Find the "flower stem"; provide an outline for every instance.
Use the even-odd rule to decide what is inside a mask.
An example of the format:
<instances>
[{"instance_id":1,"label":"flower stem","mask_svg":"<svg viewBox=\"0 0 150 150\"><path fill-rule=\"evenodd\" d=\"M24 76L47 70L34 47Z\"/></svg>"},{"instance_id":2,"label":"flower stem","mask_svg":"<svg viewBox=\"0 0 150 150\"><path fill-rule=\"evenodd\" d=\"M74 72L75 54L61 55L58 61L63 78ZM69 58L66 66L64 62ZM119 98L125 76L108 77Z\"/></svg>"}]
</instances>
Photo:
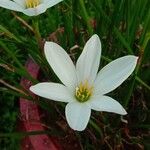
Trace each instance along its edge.
<instances>
[{"instance_id":1,"label":"flower stem","mask_svg":"<svg viewBox=\"0 0 150 150\"><path fill-rule=\"evenodd\" d=\"M90 19L86 10L85 4L83 0L79 0L79 1L81 8L82 12L82 16L87 25L88 31L90 34L91 36L93 34L93 30L91 25L90 24Z\"/></svg>"},{"instance_id":2,"label":"flower stem","mask_svg":"<svg viewBox=\"0 0 150 150\"><path fill-rule=\"evenodd\" d=\"M0 40L0 45L3 49L4 50L6 51L9 56L11 56L11 58L15 61L19 68L17 72L21 74L25 77L26 77L34 83L35 83L39 82L31 76L26 69L21 63L20 61L12 51L1 41Z\"/></svg>"},{"instance_id":3,"label":"flower stem","mask_svg":"<svg viewBox=\"0 0 150 150\"><path fill-rule=\"evenodd\" d=\"M128 94L127 94L124 104L125 107L129 106L128 105L133 92L135 83L136 83L135 80L136 82L136 77L138 74L138 72L140 68L142 62L144 51L143 47L142 49L141 47L139 50L139 58L137 64L137 66L134 73L132 82L131 83Z\"/></svg>"},{"instance_id":4,"label":"flower stem","mask_svg":"<svg viewBox=\"0 0 150 150\"><path fill-rule=\"evenodd\" d=\"M102 131L98 125L97 125L91 118L89 122L92 127L99 133L102 138L103 136L103 135Z\"/></svg>"},{"instance_id":5,"label":"flower stem","mask_svg":"<svg viewBox=\"0 0 150 150\"><path fill-rule=\"evenodd\" d=\"M134 78L141 84L149 90L150 90L150 86L146 84L146 83L137 76Z\"/></svg>"},{"instance_id":6,"label":"flower stem","mask_svg":"<svg viewBox=\"0 0 150 150\"><path fill-rule=\"evenodd\" d=\"M40 49L41 49L41 43L42 39L41 41L41 35L39 29L39 22L37 17L33 19L33 27L36 40Z\"/></svg>"}]
</instances>

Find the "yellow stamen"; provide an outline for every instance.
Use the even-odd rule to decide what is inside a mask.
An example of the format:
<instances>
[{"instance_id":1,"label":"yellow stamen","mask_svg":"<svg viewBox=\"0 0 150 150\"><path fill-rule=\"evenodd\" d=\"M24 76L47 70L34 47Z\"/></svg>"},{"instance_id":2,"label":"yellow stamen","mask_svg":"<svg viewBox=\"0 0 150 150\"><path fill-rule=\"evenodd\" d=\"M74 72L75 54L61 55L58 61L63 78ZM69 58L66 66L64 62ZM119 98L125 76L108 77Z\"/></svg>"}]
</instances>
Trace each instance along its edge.
<instances>
[{"instance_id":1,"label":"yellow stamen","mask_svg":"<svg viewBox=\"0 0 150 150\"><path fill-rule=\"evenodd\" d=\"M93 86L90 86L87 80L83 83L81 82L78 87L76 87L75 95L76 99L80 102L84 102L88 100L89 100L90 97L93 93Z\"/></svg>"},{"instance_id":2,"label":"yellow stamen","mask_svg":"<svg viewBox=\"0 0 150 150\"><path fill-rule=\"evenodd\" d=\"M26 6L28 8L33 8L37 7L40 3L40 0L25 0Z\"/></svg>"}]
</instances>

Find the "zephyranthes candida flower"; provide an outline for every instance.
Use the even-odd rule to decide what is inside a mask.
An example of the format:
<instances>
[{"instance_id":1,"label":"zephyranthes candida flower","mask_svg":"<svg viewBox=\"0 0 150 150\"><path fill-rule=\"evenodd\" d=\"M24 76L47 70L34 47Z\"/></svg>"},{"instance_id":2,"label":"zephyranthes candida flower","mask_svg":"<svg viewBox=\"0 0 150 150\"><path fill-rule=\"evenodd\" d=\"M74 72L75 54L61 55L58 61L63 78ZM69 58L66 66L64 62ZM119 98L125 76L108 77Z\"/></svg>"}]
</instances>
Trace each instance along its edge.
<instances>
[{"instance_id":1,"label":"zephyranthes candida flower","mask_svg":"<svg viewBox=\"0 0 150 150\"><path fill-rule=\"evenodd\" d=\"M27 15L30 16L35 16L45 12L48 8L53 6L62 1L63 0L11 0L13 1L9 0L0 0L0 7L4 7L4 8L20 12L22 12Z\"/></svg>"},{"instance_id":2,"label":"zephyranthes candida flower","mask_svg":"<svg viewBox=\"0 0 150 150\"><path fill-rule=\"evenodd\" d=\"M57 44L52 42L46 42L44 49L45 55L47 60L54 71L63 84L48 82L40 83L30 87L30 90L34 93L40 96L56 101L67 102L68 104L66 105L65 112L66 118L68 123L72 129L80 131L84 130L86 127L90 118L91 113L91 109L98 111L102 111L111 112L123 115L128 114L125 110L117 101L110 97L105 95L118 87L122 82L126 80L133 71L135 69L137 61L137 57L130 55L119 58L113 61L107 65L98 72L101 54L101 44L98 35L93 35L88 41L85 46L80 56L77 61L76 66L73 63L69 56L64 49Z\"/></svg>"}]
</instances>

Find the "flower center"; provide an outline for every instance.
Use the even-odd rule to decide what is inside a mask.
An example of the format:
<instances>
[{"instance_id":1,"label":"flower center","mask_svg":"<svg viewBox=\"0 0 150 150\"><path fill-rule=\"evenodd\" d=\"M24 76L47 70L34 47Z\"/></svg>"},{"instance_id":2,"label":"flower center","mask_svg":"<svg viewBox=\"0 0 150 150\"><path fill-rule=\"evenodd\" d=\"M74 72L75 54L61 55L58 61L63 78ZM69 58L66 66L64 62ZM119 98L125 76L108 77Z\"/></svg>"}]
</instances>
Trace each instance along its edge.
<instances>
[{"instance_id":1,"label":"flower center","mask_svg":"<svg viewBox=\"0 0 150 150\"><path fill-rule=\"evenodd\" d=\"M37 7L40 3L40 0L25 0L26 6L28 8L33 8Z\"/></svg>"},{"instance_id":2,"label":"flower center","mask_svg":"<svg viewBox=\"0 0 150 150\"><path fill-rule=\"evenodd\" d=\"M75 95L76 99L80 102L87 102L85 101L89 100L90 97L93 93L93 86L90 86L87 80L85 82L81 82L78 87L76 87Z\"/></svg>"}]
</instances>

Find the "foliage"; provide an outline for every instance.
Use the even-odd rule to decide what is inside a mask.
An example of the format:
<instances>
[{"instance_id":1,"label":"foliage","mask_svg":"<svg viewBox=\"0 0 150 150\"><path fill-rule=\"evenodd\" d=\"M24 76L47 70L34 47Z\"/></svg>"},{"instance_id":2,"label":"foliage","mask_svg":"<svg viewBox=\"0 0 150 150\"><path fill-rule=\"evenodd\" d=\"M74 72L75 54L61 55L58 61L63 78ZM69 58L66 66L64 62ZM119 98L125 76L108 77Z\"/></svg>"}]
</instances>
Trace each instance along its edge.
<instances>
[{"instance_id":1,"label":"foliage","mask_svg":"<svg viewBox=\"0 0 150 150\"><path fill-rule=\"evenodd\" d=\"M36 81L29 75L24 66L27 57L33 58L41 68L44 80L58 81L58 78L56 77L46 61L43 52L43 44L45 40L53 41L58 43L71 55L74 62L76 61L83 48L84 44L91 35L95 33L99 35L101 39L103 52L101 67L113 60L121 56L132 54L139 56L139 61L136 70L129 79L113 92L109 94L117 99L128 111L128 115L120 121L120 117L117 115L106 113L100 113L94 112L87 130L82 133L74 133L82 149L109 149L149 149L150 147L148 140L148 131L150 127L148 118L150 105L149 100L150 94L150 60L150 53L149 49L150 45L150 5L149 0L122 0L118 1L112 0L79 0L78 2L75 0L64 0L63 2L47 10L46 13L36 17L29 17L22 14L13 12L0 8L1 17L0 18L0 65L1 69L0 74L1 78L0 81L1 85L0 89L1 93L1 98L0 102L1 106L0 115L0 132L5 133L10 133L15 131L16 127L16 121L19 115L18 110L18 98L21 96L25 96L26 91L19 85L19 80L23 76L35 83ZM41 107L51 114L56 111L56 118L53 118L53 122L58 122L57 117L65 122L62 118L60 113L64 106L53 103L49 103L45 100ZM0 141L0 147L7 149L7 139L4 144ZM15 145L18 140L14 141L13 136L10 136L12 140L8 141ZM63 131L63 135L68 133L62 128L58 128ZM128 119L128 124L121 122ZM49 127L54 125L45 124ZM48 109L46 105L49 105Z\"/></svg>"}]
</instances>

